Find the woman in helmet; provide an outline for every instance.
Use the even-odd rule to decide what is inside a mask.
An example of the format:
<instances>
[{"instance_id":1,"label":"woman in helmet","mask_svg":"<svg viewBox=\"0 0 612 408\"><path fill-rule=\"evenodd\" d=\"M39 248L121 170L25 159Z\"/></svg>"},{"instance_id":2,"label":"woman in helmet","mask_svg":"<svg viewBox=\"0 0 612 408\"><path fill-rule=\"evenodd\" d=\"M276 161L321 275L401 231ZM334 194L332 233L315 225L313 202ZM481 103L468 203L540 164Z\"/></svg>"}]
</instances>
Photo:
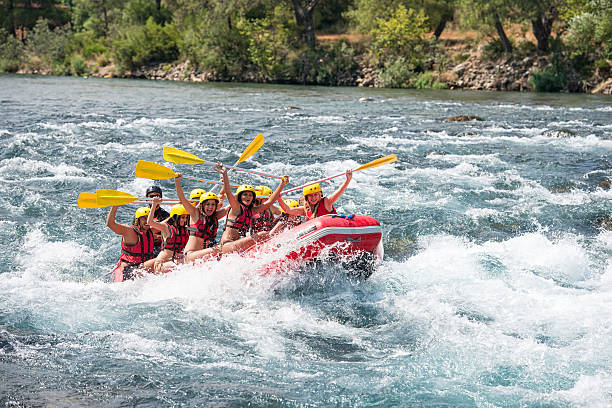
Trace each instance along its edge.
<instances>
[{"instance_id":1,"label":"woman in helmet","mask_svg":"<svg viewBox=\"0 0 612 408\"><path fill-rule=\"evenodd\" d=\"M224 184L224 188L230 205L226 220L225 227L221 240L220 248L223 253L228 253L242 251L253 245L259 238L258 234L248 237L245 235L250 230L253 215L258 214L267 209L274 203L285 185L290 181L288 176L283 176L279 185L269 198L260 205L255 205L256 193L255 189L249 185L241 185L236 191L236 196L231 191L227 171L221 163L217 163L215 170L221 173Z\"/></svg>"},{"instance_id":2,"label":"woman in helmet","mask_svg":"<svg viewBox=\"0 0 612 408\"><path fill-rule=\"evenodd\" d=\"M274 235L283 231L286 229L290 229L302 223L301 217L294 215L289 215L282 209L280 210L281 214L275 221L271 230L269 234ZM287 199L283 202L290 208L295 208L299 207L298 201L291 199Z\"/></svg>"},{"instance_id":3,"label":"woman in helmet","mask_svg":"<svg viewBox=\"0 0 612 408\"><path fill-rule=\"evenodd\" d=\"M352 179L352 170L348 169L345 174L347 180L333 193L329 196L323 196L320 185L317 183L307 186L303 188L304 201L305 201L303 206L294 208L290 208L281 200L279 200L279 204L282 209L290 215L303 216L308 220L324 215L337 213L333 205L345 190Z\"/></svg>"},{"instance_id":4,"label":"woman in helmet","mask_svg":"<svg viewBox=\"0 0 612 408\"><path fill-rule=\"evenodd\" d=\"M167 272L175 265L183 262L184 258L183 251L188 240L189 234L188 235L187 225L189 221L189 215L182 204L177 204L171 207L170 217L161 222L155 221L153 215L155 209L159 206L161 199L157 197L153 201L152 208L147 220L148 224L153 228L160 230L163 238L163 242L162 249L155 259L154 270L156 273Z\"/></svg>"},{"instance_id":5,"label":"woman in helmet","mask_svg":"<svg viewBox=\"0 0 612 408\"><path fill-rule=\"evenodd\" d=\"M253 216L251 228L251 234L257 234L267 232L271 230L275 221L275 215L281 215L281 209L272 204L269 208ZM264 201L274 193L268 186L258 186L255 188L256 192L255 206L262 205Z\"/></svg>"},{"instance_id":6,"label":"woman in helmet","mask_svg":"<svg viewBox=\"0 0 612 408\"><path fill-rule=\"evenodd\" d=\"M190 217L189 232L189 237L184 250L185 258L185 262L190 262L196 259L218 252L214 249L218 227L218 220L227 214L227 209L219 208L222 200L214 193L210 192L200 195L198 205L194 205L186 199L181 185L182 173L178 173L175 179L175 185L178 197Z\"/></svg>"},{"instance_id":7,"label":"woman in helmet","mask_svg":"<svg viewBox=\"0 0 612 408\"><path fill-rule=\"evenodd\" d=\"M117 265L113 271L115 282L127 280L136 277L135 269L144 269L151 272L154 264L153 253L154 240L153 234L147 222L147 218L150 212L150 207L141 207L136 210L132 225L120 224L115 221L118 206L112 206L107 217L107 226L115 233L122 236L121 245L122 251Z\"/></svg>"},{"instance_id":8,"label":"woman in helmet","mask_svg":"<svg viewBox=\"0 0 612 408\"><path fill-rule=\"evenodd\" d=\"M197 189L193 189L190 193L190 198L189 200L193 206L197 206L199 204L199 200L202 195L207 193L204 189L200 188L195 188Z\"/></svg>"}]
</instances>

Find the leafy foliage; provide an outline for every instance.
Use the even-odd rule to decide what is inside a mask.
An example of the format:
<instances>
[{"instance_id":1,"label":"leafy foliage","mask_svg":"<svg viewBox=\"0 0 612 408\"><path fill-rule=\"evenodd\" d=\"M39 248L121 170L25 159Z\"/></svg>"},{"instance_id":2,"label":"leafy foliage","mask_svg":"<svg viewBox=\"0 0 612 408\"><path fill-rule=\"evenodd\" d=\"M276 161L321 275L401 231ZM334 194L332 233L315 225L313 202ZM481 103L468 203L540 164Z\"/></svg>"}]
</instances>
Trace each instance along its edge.
<instances>
[{"instance_id":1,"label":"leafy foliage","mask_svg":"<svg viewBox=\"0 0 612 408\"><path fill-rule=\"evenodd\" d=\"M401 4L388 19L377 18L376 22L378 26L371 31L373 39L372 41L373 51L380 61L385 61L393 59L397 62L397 57L403 56L407 65L413 70L418 69L422 64L426 56L428 42L423 38L428 31L427 23L427 18L422 11L416 11L412 9L407 9Z\"/></svg>"}]
</instances>

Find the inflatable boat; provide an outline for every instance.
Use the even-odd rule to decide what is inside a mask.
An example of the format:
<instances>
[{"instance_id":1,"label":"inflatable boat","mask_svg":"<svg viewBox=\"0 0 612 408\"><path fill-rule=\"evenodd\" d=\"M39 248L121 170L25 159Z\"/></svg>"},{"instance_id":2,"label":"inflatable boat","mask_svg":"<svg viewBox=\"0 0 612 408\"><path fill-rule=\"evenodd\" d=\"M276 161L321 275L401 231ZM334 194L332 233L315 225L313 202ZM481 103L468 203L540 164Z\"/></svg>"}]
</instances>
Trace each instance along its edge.
<instances>
[{"instance_id":1,"label":"inflatable boat","mask_svg":"<svg viewBox=\"0 0 612 408\"><path fill-rule=\"evenodd\" d=\"M382 242L382 229L378 221L370 216L362 215L354 215L334 214L315 218L274 236L269 240L259 244L247 250L242 256L263 260L262 270L263 274L278 273L315 261L322 261L332 259L340 261L352 275L367 279L382 260L384 253Z\"/></svg>"},{"instance_id":2,"label":"inflatable boat","mask_svg":"<svg viewBox=\"0 0 612 408\"><path fill-rule=\"evenodd\" d=\"M276 235L269 239L250 248L240 255L246 258L251 258L259 271L264 275L275 273L279 274L318 261L334 260L340 262L347 270L350 275L362 279L367 279L381 262L384 255L384 251L382 243L382 229L377 219L364 215L354 215L335 214L318 217ZM112 272L112 278L114 282L123 282L123 269L119 261Z\"/></svg>"}]
</instances>

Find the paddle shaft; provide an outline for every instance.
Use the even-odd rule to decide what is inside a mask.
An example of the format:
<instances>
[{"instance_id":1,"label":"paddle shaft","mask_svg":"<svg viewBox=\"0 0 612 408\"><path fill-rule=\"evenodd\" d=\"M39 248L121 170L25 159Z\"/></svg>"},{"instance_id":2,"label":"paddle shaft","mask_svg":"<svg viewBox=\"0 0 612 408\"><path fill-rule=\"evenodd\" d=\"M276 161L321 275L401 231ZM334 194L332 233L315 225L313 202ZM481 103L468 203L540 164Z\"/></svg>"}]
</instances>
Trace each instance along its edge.
<instances>
[{"instance_id":1,"label":"paddle shaft","mask_svg":"<svg viewBox=\"0 0 612 408\"><path fill-rule=\"evenodd\" d=\"M261 176L266 177L277 179L282 179L282 177L267 174L250 170L245 169L233 166L224 166L228 169L245 172ZM204 164L214 166L216 165L216 163L208 162L205 161L201 164Z\"/></svg>"},{"instance_id":2,"label":"paddle shaft","mask_svg":"<svg viewBox=\"0 0 612 408\"><path fill-rule=\"evenodd\" d=\"M344 175L347 173L341 173L327 178L311 182L291 189L284 191L281 192L282 195L284 195L298 190L308 186L336 178Z\"/></svg>"}]
</instances>

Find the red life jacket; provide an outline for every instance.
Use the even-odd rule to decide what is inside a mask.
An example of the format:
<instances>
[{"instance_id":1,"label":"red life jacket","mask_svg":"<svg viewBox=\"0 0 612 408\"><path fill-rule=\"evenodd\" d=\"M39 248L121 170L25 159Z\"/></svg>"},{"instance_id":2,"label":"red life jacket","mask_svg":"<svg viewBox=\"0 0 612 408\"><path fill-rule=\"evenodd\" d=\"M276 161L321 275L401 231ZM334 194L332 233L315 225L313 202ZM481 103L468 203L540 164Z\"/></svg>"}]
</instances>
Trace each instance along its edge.
<instances>
[{"instance_id":1,"label":"red life jacket","mask_svg":"<svg viewBox=\"0 0 612 408\"><path fill-rule=\"evenodd\" d=\"M122 237L121 244L122 252L121 250L120 260L128 263L137 265L153 258L154 240L152 231L150 229L146 230L144 234L137 228L135 226L131 226L138 236L138 241L135 245L128 246L124 243L124 239Z\"/></svg>"},{"instance_id":2,"label":"red life jacket","mask_svg":"<svg viewBox=\"0 0 612 408\"><path fill-rule=\"evenodd\" d=\"M266 210L260 213L254 215L253 218L251 228L251 232L255 233L263 231L271 231L275 218L270 209L266 209Z\"/></svg>"},{"instance_id":3,"label":"red life jacket","mask_svg":"<svg viewBox=\"0 0 612 408\"><path fill-rule=\"evenodd\" d=\"M188 234L187 227L177 227L173 225L168 225L169 230L170 234L169 235L164 242L163 249L173 250L172 258L174 258L176 254L181 254L186 245L189 236Z\"/></svg>"},{"instance_id":4,"label":"red life jacket","mask_svg":"<svg viewBox=\"0 0 612 408\"><path fill-rule=\"evenodd\" d=\"M226 215L225 228L232 228L238 230L242 236L246 236L246 234L251 226L253 216L251 207L247 207L240 203L241 209L241 214L237 218L233 219L229 219L229 215L230 211Z\"/></svg>"},{"instance_id":5,"label":"red life jacket","mask_svg":"<svg viewBox=\"0 0 612 408\"><path fill-rule=\"evenodd\" d=\"M210 217L205 216L200 212L200 217L196 223L190 225L189 229L189 235L204 239L204 249L211 243L215 241L217 233L218 227L218 220L215 214ZM202 218L205 218L206 222L202 222Z\"/></svg>"},{"instance_id":6,"label":"red life jacket","mask_svg":"<svg viewBox=\"0 0 612 408\"><path fill-rule=\"evenodd\" d=\"M325 197L323 197L315 206L314 212L311 211L310 206L307 202L306 206L307 220L310 220L314 218L329 214L335 214L337 213L336 209L332 206L332 210L331 212L327 210L324 204Z\"/></svg>"}]
</instances>

